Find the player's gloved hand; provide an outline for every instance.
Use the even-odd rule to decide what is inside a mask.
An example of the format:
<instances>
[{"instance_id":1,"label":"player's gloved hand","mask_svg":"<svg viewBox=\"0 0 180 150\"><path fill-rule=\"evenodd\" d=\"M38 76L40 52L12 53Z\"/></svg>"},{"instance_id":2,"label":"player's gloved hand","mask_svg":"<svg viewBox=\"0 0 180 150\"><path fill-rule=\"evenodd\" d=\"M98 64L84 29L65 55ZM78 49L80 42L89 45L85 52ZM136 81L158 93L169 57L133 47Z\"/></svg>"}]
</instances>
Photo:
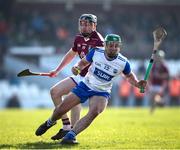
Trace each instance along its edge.
<instances>
[{"instance_id":1,"label":"player's gloved hand","mask_svg":"<svg viewBox=\"0 0 180 150\"><path fill-rule=\"evenodd\" d=\"M58 73L58 71L57 70L53 70L49 72L49 76L52 77L57 77Z\"/></svg>"},{"instance_id":2,"label":"player's gloved hand","mask_svg":"<svg viewBox=\"0 0 180 150\"><path fill-rule=\"evenodd\" d=\"M77 66L73 66L72 68L72 72L75 76L76 75L80 74L81 71L79 67Z\"/></svg>"},{"instance_id":3,"label":"player's gloved hand","mask_svg":"<svg viewBox=\"0 0 180 150\"><path fill-rule=\"evenodd\" d=\"M139 88L141 88L145 89L146 85L147 85L147 81L145 80L142 80L138 81L136 86Z\"/></svg>"}]
</instances>

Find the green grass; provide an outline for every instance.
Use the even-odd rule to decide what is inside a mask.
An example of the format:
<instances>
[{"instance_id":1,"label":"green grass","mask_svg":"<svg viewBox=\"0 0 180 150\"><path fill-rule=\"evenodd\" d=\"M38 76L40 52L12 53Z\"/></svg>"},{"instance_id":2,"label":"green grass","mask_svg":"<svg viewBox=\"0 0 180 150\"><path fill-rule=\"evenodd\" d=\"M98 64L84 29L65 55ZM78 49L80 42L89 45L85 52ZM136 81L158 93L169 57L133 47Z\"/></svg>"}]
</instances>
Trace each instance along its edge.
<instances>
[{"instance_id":1,"label":"green grass","mask_svg":"<svg viewBox=\"0 0 180 150\"><path fill-rule=\"evenodd\" d=\"M108 108L96 119L90 127L80 134L79 134L77 138L80 144L76 146L63 146L51 140L50 137L58 131L60 127L60 123L51 129L45 134L41 137L36 137L34 133L37 127L49 117L52 111L50 110L0 110L0 148L7 149L7 148L16 149L40 149L44 148L49 149L112 149L151 149L180 149L180 108L171 108L157 109L153 115L149 115L149 110L146 108ZM87 109L83 109L83 114L87 113Z\"/></svg>"}]
</instances>

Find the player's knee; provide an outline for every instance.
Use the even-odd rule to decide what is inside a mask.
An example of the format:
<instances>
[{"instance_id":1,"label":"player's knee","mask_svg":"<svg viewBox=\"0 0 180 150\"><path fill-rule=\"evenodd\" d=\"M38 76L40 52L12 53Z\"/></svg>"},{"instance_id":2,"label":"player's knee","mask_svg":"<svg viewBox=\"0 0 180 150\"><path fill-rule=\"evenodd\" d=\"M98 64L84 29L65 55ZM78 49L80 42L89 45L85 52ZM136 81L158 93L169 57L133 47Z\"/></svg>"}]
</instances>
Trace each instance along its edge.
<instances>
[{"instance_id":1,"label":"player's knee","mask_svg":"<svg viewBox=\"0 0 180 150\"><path fill-rule=\"evenodd\" d=\"M98 114L102 113L104 109L105 108L100 107L99 109L98 107Z\"/></svg>"},{"instance_id":2,"label":"player's knee","mask_svg":"<svg viewBox=\"0 0 180 150\"><path fill-rule=\"evenodd\" d=\"M55 90L56 89L52 88L50 90L51 97L54 98L56 93L55 94Z\"/></svg>"},{"instance_id":3,"label":"player's knee","mask_svg":"<svg viewBox=\"0 0 180 150\"><path fill-rule=\"evenodd\" d=\"M92 109L90 113L92 117L95 117L99 115L103 110L104 109L98 108L94 108L96 109Z\"/></svg>"},{"instance_id":4,"label":"player's knee","mask_svg":"<svg viewBox=\"0 0 180 150\"><path fill-rule=\"evenodd\" d=\"M50 93L52 98L55 99L59 97L60 97L60 95L59 91L55 88L54 87L50 89Z\"/></svg>"}]
</instances>

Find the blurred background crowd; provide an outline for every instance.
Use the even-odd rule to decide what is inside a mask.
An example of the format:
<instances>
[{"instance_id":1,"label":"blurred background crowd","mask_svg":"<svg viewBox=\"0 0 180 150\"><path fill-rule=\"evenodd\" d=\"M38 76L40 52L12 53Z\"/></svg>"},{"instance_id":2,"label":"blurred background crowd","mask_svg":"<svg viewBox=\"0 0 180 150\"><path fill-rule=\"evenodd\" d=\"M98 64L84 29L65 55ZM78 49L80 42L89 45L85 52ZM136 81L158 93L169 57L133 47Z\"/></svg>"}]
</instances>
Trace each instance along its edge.
<instances>
[{"instance_id":1,"label":"blurred background crowd","mask_svg":"<svg viewBox=\"0 0 180 150\"><path fill-rule=\"evenodd\" d=\"M162 25L167 31L168 35L161 47L165 52L165 64L169 71L168 83L167 88L164 89L165 93L165 105L180 105L180 47L180 2L177 0L167 1L169 0L131 0L127 1L123 0L90 0L92 1L79 0L75 1L71 0L0 0L0 90L0 108L14 106L26 108L43 107L52 107L53 105L50 99L49 89L53 84L71 74L71 67L78 59L78 58L62 71L57 78L37 77L17 78L16 74L27 67L34 71L42 71L46 72L55 68L63 56L71 47L75 36L78 32L78 18L83 13L94 13L98 18L98 23L97 30L104 36L109 33L115 33L121 35L123 42L123 48L122 53L129 58L133 67L133 71L137 73L139 77L143 79L148 61L152 51L153 43L153 38L152 33L155 28ZM148 90L144 95L140 94L134 89L125 83L121 84L125 80L118 78L115 82L112 93L112 99L109 104L115 106L149 106ZM172 88L179 90L174 94ZM177 102L172 102L175 96Z\"/></svg>"}]
</instances>

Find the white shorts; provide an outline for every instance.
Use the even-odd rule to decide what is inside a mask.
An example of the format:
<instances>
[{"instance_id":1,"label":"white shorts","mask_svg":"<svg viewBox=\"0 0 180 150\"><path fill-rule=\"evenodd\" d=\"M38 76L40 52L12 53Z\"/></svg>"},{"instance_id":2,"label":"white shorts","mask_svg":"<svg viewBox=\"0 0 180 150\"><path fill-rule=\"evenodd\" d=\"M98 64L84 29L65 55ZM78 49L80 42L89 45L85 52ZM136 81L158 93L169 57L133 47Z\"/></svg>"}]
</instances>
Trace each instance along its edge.
<instances>
[{"instance_id":1,"label":"white shorts","mask_svg":"<svg viewBox=\"0 0 180 150\"><path fill-rule=\"evenodd\" d=\"M76 84L79 84L80 81L83 81L84 77L79 75L76 76L74 75L70 77Z\"/></svg>"}]
</instances>

